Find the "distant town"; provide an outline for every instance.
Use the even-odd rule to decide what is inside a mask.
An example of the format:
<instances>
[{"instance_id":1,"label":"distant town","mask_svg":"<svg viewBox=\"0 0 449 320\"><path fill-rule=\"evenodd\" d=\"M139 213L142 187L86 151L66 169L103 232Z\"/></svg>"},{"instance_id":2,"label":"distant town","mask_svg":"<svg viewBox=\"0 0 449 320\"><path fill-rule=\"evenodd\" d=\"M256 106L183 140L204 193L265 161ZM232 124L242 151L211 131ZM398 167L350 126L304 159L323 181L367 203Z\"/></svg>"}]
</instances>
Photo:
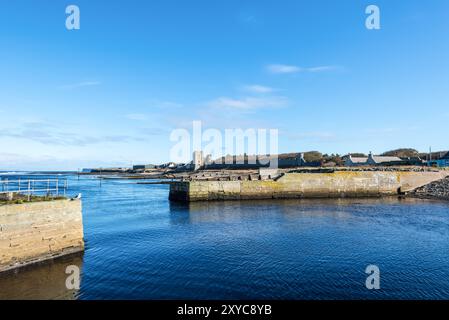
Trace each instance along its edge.
<instances>
[{"instance_id":1,"label":"distant town","mask_svg":"<svg viewBox=\"0 0 449 320\"><path fill-rule=\"evenodd\" d=\"M271 161L276 160L276 168L283 169L307 167L312 168L357 167L388 167L407 166L430 167L449 167L449 151L443 151L422 153L414 149L398 149L383 153L379 155L375 155L371 152L366 154L362 153L352 153L344 155L334 154L322 154L321 152L315 151L292 153L286 153L275 155L229 155L213 160L211 155L204 155L202 151L194 151L192 161L188 163L178 163L170 162L162 164L138 164L131 167L91 168L87 168L82 170L81 174L103 174L113 173L136 174L162 174L189 172L195 172L201 170L252 170L269 167Z\"/></svg>"}]
</instances>

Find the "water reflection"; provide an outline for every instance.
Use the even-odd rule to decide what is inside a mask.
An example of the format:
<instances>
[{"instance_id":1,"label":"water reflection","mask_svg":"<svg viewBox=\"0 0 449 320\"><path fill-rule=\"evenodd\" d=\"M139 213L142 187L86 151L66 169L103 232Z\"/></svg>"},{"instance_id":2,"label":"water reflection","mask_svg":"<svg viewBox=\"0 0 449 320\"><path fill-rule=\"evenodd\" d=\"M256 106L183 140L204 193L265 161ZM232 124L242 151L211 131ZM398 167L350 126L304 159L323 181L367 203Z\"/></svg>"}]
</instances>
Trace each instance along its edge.
<instances>
[{"instance_id":1,"label":"water reflection","mask_svg":"<svg viewBox=\"0 0 449 320\"><path fill-rule=\"evenodd\" d=\"M282 218L287 220L310 217L326 217L338 219L348 219L354 214L354 207L360 206L361 207L385 205L414 204L419 203L423 204L423 200L411 199L398 199L398 197L386 197L384 198L337 199L283 199L261 200L227 201L215 201L186 203L170 202L170 222L175 225L180 224L191 224L213 222L225 222L258 217L271 214L276 211L277 218Z\"/></svg>"},{"instance_id":2,"label":"water reflection","mask_svg":"<svg viewBox=\"0 0 449 320\"><path fill-rule=\"evenodd\" d=\"M71 193L83 193L83 214L85 230L86 250L84 256L54 261L0 276L0 299L246 299L418 299L422 298L447 299L449 295L449 255L449 202L391 198L373 199L260 200L256 201L208 202L185 204L168 202L168 185L139 185L131 182L115 181L103 181L102 188L98 188L98 181L86 178L74 179L70 181ZM83 266L83 276L80 293L65 289L65 268L71 264ZM368 264L378 264L382 271L382 291L374 292L365 288L365 269Z\"/></svg>"},{"instance_id":3,"label":"water reflection","mask_svg":"<svg viewBox=\"0 0 449 320\"><path fill-rule=\"evenodd\" d=\"M82 275L83 257L83 253L77 253L32 265L27 266L6 272L0 274L0 300L13 300L17 299L24 300L47 300L51 299L66 300L73 300L77 299L79 292L76 290L68 290L66 287L66 280L69 275L65 273L67 266L74 265L80 268Z\"/></svg>"}]
</instances>

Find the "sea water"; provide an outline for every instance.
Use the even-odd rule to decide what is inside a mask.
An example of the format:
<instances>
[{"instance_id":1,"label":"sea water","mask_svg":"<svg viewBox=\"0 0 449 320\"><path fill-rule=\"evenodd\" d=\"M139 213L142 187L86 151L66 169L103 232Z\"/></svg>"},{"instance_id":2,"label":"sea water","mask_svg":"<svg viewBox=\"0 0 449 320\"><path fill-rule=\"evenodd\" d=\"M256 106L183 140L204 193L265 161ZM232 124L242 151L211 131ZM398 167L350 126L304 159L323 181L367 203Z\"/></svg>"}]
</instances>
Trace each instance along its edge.
<instances>
[{"instance_id":1,"label":"sea water","mask_svg":"<svg viewBox=\"0 0 449 320\"><path fill-rule=\"evenodd\" d=\"M89 176L61 175L69 181L68 195L82 194L84 227L86 247L84 254L67 257L17 270L0 275L0 298L46 299L51 298L100 299L449 299L449 202L391 198L371 199L272 200L193 203L189 204L172 203L168 201L169 185L139 184L132 180L99 180ZM68 265L78 265L81 270L81 286L79 291L67 291L65 270ZM368 290L365 284L368 275L365 270L368 265L376 265L380 271L380 290ZM49 178L41 175L37 178Z\"/></svg>"}]
</instances>

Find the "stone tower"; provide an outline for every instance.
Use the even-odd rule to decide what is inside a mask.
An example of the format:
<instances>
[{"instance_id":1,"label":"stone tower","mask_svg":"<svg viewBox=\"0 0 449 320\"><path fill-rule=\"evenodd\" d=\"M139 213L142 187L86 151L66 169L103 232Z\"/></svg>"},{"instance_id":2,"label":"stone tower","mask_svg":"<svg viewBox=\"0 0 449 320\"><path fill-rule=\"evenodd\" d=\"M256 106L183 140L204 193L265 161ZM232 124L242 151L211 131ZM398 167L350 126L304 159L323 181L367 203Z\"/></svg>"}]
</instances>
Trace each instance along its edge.
<instances>
[{"instance_id":1,"label":"stone tower","mask_svg":"<svg viewBox=\"0 0 449 320\"><path fill-rule=\"evenodd\" d=\"M200 169L204 166L203 152L201 151L194 151L193 154L193 162L194 170L196 171Z\"/></svg>"}]
</instances>

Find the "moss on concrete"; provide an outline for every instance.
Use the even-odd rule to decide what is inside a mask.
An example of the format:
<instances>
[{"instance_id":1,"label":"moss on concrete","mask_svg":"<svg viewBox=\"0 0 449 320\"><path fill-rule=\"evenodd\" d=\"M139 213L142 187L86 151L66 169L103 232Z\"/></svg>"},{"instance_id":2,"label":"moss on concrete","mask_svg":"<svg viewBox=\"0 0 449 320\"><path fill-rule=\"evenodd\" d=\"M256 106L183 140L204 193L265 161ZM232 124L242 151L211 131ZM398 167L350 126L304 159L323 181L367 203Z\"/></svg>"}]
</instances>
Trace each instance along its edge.
<instances>
[{"instance_id":1,"label":"moss on concrete","mask_svg":"<svg viewBox=\"0 0 449 320\"><path fill-rule=\"evenodd\" d=\"M28 203L41 202L52 201L61 200L65 200L68 198L61 196L31 196L28 200L28 196L24 195L14 195L13 199L11 200L1 200L0 198L0 205L19 204Z\"/></svg>"}]
</instances>

